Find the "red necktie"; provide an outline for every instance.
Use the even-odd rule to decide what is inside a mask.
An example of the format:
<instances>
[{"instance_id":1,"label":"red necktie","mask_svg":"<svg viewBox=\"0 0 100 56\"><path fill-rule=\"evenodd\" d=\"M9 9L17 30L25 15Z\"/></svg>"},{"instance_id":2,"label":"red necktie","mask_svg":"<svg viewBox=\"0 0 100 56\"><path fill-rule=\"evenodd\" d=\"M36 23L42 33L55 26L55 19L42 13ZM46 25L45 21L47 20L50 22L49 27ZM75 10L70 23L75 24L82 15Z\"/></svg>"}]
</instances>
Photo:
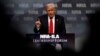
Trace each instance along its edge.
<instances>
[{"instance_id":1,"label":"red necktie","mask_svg":"<svg viewBox=\"0 0 100 56\"><path fill-rule=\"evenodd\" d=\"M52 34L53 32L53 24L52 17L50 17L50 21L49 30L49 34Z\"/></svg>"}]
</instances>

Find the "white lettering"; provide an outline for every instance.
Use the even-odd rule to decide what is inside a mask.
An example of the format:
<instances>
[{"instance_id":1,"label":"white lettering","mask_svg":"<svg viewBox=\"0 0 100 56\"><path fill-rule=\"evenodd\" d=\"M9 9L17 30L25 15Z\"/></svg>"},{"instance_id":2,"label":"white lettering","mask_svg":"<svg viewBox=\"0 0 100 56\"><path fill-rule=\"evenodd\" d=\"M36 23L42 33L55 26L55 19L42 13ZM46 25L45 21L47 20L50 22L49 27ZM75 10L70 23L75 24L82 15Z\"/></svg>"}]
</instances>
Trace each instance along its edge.
<instances>
[{"instance_id":1,"label":"white lettering","mask_svg":"<svg viewBox=\"0 0 100 56\"><path fill-rule=\"evenodd\" d=\"M57 35L40 35L40 38L59 38L59 37L58 33Z\"/></svg>"}]
</instances>

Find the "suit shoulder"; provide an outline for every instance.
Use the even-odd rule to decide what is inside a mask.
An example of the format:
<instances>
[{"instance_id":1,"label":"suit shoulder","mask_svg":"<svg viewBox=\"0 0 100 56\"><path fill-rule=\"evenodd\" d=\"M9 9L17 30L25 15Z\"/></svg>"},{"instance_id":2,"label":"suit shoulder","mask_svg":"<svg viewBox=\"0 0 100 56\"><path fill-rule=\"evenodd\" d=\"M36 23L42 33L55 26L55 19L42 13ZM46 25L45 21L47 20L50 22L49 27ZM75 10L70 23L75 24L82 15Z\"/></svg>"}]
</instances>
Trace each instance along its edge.
<instances>
[{"instance_id":1,"label":"suit shoulder","mask_svg":"<svg viewBox=\"0 0 100 56\"><path fill-rule=\"evenodd\" d=\"M43 18L47 16L46 14L44 15L42 15L37 18Z\"/></svg>"},{"instance_id":2,"label":"suit shoulder","mask_svg":"<svg viewBox=\"0 0 100 56\"><path fill-rule=\"evenodd\" d=\"M64 17L60 15L56 15L56 17L60 18L64 18Z\"/></svg>"}]
</instances>

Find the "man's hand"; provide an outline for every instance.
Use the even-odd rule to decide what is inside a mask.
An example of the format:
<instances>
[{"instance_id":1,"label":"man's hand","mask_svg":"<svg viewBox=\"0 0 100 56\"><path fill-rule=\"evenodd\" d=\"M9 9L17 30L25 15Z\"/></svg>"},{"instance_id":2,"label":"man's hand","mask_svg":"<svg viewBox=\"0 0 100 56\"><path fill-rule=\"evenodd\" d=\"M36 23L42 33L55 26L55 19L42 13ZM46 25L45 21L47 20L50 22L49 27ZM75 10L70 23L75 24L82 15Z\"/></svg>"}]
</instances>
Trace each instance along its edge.
<instances>
[{"instance_id":1,"label":"man's hand","mask_svg":"<svg viewBox=\"0 0 100 56\"><path fill-rule=\"evenodd\" d=\"M41 25L40 19L39 21L38 19L35 23L36 28L39 30Z\"/></svg>"}]
</instances>

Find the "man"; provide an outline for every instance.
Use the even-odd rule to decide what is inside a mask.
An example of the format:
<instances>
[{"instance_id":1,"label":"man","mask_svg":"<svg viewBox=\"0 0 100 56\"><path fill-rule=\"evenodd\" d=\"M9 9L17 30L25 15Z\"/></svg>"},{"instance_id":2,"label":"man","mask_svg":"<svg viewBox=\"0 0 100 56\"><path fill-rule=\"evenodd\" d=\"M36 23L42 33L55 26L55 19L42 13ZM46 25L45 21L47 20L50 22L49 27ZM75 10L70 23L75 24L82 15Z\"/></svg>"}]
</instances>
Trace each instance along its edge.
<instances>
[{"instance_id":1,"label":"man","mask_svg":"<svg viewBox=\"0 0 100 56\"><path fill-rule=\"evenodd\" d=\"M60 34L61 35L66 33L65 25L64 21L64 17L60 16L61 15L56 15L56 8L54 4L53 3L49 3L45 5L45 11L48 13L45 15L43 15L39 17L38 18L35 23L34 33L35 31L35 33L46 34ZM61 45L58 43L56 43L55 48L57 49L61 49Z\"/></svg>"}]
</instances>

